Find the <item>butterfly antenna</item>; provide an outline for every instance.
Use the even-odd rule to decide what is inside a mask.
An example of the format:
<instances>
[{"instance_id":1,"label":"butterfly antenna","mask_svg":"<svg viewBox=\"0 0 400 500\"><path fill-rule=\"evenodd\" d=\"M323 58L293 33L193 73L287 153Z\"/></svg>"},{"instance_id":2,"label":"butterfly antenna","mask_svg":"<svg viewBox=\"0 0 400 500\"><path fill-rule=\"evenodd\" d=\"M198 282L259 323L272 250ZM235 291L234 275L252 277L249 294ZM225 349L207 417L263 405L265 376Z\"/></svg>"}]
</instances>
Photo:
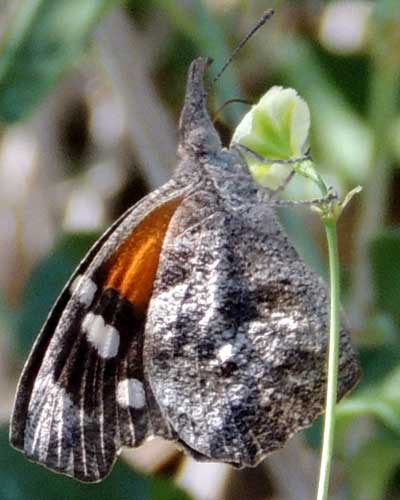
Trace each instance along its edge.
<instances>
[{"instance_id":1,"label":"butterfly antenna","mask_svg":"<svg viewBox=\"0 0 400 500\"><path fill-rule=\"evenodd\" d=\"M263 14L257 22L250 30L244 38L238 45L232 53L226 62L212 81L211 87L216 83L231 63L238 53L251 37L271 18L274 13L274 9L267 9Z\"/></svg>"},{"instance_id":2,"label":"butterfly antenna","mask_svg":"<svg viewBox=\"0 0 400 500\"><path fill-rule=\"evenodd\" d=\"M252 105L253 103L247 100L239 98L233 98L228 100L214 112L212 121L215 123L221 114L224 109L229 105L233 103L240 103L248 105Z\"/></svg>"}]
</instances>

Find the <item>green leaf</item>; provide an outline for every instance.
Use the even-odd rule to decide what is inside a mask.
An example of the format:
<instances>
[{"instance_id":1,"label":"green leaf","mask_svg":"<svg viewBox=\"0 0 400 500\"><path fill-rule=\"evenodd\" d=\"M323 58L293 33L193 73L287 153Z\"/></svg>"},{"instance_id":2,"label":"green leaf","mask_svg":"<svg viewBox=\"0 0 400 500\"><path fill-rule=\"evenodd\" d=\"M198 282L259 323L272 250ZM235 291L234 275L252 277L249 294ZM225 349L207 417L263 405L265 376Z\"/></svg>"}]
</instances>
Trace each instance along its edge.
<instances>
[{"instance_id":1,"label":"green leaf","mask_svg":"<svg viewBox=\"0 0 400 500\"><path fill-rule=\"evenodd\" d=\"M380 385L373 387L367 387L356 395L346 399L338 406L336 414L338 419L348 418L350 417L354 418L361 415L372 415L379 419L385 425L400 437L400 367L396 367L384 380Z\"/></svg>"},{"instance_id":2,"label":"green leaf","mask_svg":"<svg viewBox=\"0 0 400 500\"><path fill-rule=\"evenodd\" d=\"M73 271L95 240L98 234L80 233L78 234L68 234L63 237L54 249L52 253L41 262L32 273L23 297L17 328L17 352L23 359L30 350L31 346L57 297L65 285Z\"/></svg>"},{"instance_id":3,"label":"green leaf","mask_svg":"<svg viewBox=\"0 0 400 500\"><path fill-rule=\"evenodd\" d=\"M23 454L15 450L9 445L7 429L3 426L0 430L0 499L5 500L87 500L92 498L98 500L189 500L189 496L166 479L149 477L136 472L121 460L118 461L110 475L100 484L87 485L49 471L42 467L29 461Z\"/></svg>"},{"instance_id":4,"label":"green leaf","mask_svg":"<svg viewBox=\"0 0 400 500\"><path fill-rule=\"evenodd\" d=\"M346 469L348 479L351 489L351 499L358 500L381 500L387 496L385 494L388 487L390 480L400 463L400 448L399 444L390 440L374 439L365 444L358 452Z\"/></svg>"},{"instance_id":5,"label":"green leaf","mask_svg":"<svg viewBox=\"0 0 400 500\"><path fill-rule=\"evenodd\" d=\"M370 348L395 345L395 344L399 344L399 340L398 329L391 315L382 311L377 311L376 313L372 313L367 319L365 328L363 333L362 344L364 348Z\"/></svg>"},{"instance_id":6,"label":"green leaf","mask_svg":"<svg viewBox=\"0 0 400 500\"><path fill-rule=\"evenodd\" d=\"M55 85L64 71L76 61L86 46L92 32L113 0L66 0L59 2L48 0L28 0L22 3L19 10L3 41L0 62L0 121L13 122L22 119L35 108Z\"/></svg>"},{"instance_id":7,"label":"green leaf","mask_svg":"<svg viewBox=\"0 0 400 500\"><path fill-rule=\"evenodd\" d=\"M356 187L349 191L342 200L338 204L338 210L343 211L348 204L350 203L354 196L362 192L362 187L360 186L356 186Z\"/></svg>"},{"instance_id":8,"label":"green leaf","mask_svg":"<svg viewBox=\"0 0 400 500\"><path fill-rule=\"evenodd\" d=\"M394 320L399 329L400 327L400 284L400 229L386 231L377 237L371 244L370 250L374 289L377 307L382 311L388 313Z\"/></svg>"}]
</instances>

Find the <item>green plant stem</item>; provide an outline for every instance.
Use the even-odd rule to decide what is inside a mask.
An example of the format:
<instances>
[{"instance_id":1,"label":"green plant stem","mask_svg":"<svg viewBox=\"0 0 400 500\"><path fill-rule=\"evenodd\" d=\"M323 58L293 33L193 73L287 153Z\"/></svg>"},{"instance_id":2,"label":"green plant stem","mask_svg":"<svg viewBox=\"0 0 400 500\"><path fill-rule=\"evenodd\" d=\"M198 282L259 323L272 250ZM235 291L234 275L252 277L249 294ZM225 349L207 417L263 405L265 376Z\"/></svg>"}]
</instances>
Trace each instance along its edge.
<instances>
[{"instance_id":1,"label":"green plant stem","mask_svg":"<svg viewBox=\"0 0 400 500\"><path fill-rule=\"evenodd\" d=\"M328 494L333 452L335 421L335 411L337 396L340 332L340 278L339 259L337 237L337 224L334 218L328 218L324 220L328 244L329 256L330 282L330 327L329 340L328 373L326 403L324 427L321 461L317 500L328 500Z\"/></svg>"}]
</instances>

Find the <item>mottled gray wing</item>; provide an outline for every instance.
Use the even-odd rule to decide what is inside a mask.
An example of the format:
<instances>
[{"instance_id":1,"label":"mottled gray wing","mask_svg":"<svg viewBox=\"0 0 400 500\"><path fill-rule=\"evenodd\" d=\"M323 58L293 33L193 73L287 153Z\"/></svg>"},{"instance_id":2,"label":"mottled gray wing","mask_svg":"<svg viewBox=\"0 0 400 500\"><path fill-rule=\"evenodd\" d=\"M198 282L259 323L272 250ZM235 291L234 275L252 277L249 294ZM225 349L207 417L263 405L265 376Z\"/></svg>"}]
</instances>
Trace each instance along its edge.
<instances>
[{"instance_id":1,"label":"mottled gray wing","mask_svg":"<svg viewBox=\"0 0 400 500\"><path fill-rule=\"evenodd\" d=\"M323 410L325 394L325 367L328 321L326 288L320 279L305 265L288 240L270 208L257 206L253 210L229 209L210 193L200 192L182 204L176 213L166 238L146 324L144 357L146 374L165 419L177 433L180 443L197 459L227 462L239 467L256 465L266 454L282 446L293 433L309 425ZM340 394L349 390L358 378L358 369L347 331L342 331Z\"/></svg>"}]
</instances>

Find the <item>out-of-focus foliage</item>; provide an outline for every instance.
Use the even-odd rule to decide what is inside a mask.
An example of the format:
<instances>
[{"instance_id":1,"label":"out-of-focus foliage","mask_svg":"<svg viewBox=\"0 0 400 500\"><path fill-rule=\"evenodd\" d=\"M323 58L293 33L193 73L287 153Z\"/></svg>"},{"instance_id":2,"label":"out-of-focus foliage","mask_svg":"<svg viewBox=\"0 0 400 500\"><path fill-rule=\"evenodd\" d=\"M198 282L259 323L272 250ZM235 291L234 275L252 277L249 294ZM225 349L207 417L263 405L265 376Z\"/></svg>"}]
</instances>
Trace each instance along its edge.
<instances>
[{"instance_id":1,"label":"out-of-focus foliage","mask_svg":"<svg viewBox=\"0 0 400 500\"><path fill-rule=\"evenodd\" d=\"M400 460L400 442L394 435L390 438L383 437L370 440L365 445L361 447L353 457L349 464L349 482L353 493L350 498L354 500L365 498L372 500L379 500L386 497L391 485L390 483L398 467ZM395 492L392 498L398 498ZM365 473L370 470L369 474Z\"/></svg>"},{"instance_id":2,"label":"out-of-focus foliage","mask_svg":"<svg viewBox=\"0 0 400 500\"><path fill-rule=\"evenodd\" d=\"M86 485L53 473L42 467L33 467L25 457L11 448L8 443L8 433L6 427L0 427L0 444L1 448L0 461L0 499L5 500L41 500L45 498L49 500L86 500L91 497L97 500L189 500L189 497L166 480L152 478L135 472L129 467L121 462L117 464L109 476L103 483L96 485Z\"/></svg>"},{"instance_id":3,"label":"out-of-focus foliage","mask_svg":"<svg viewBox=\"0 0 400 500\"><path fill-rule=\"evenodd\" d=\"M273 85L289 86L297 90L310 107L312 156L325 180L343 193L361 183L365 191L343 214L340 234L345 286L344 306L352 324L361 359L363 378L357 390L343 401L338 408L336 450L340 469L335 490L338 499L389 500L400 498L400 162L400 4L398 0L283 1L246 0L136 1L75 1L23 0L4 2L6 15L0 17L0 149L0 407L8 409L22 363L45 317L73 269L94 240L90 233L77 233L77 227L98 231L124 209L146 188L146 175L139 159L140 138L133 137L127 125L136 115L126 115L128 97L119 91L118 73L109 62L122 46L136 47L131 60L139 60L145 89L136 89L136 101L145 102L150 88L158 98L156 117L172 115L171 123L176 125L183 97L187 67L192 57L205 54L215 59L209 74L216 74L230 52L265 9L274 5L278 14L251 40L211 91L210 108L216 111L228 98L245 97L254 103ZM72 498L151 499L186 498L168 482L140 475L121 462L103 486L84 486L52 474L31 463L8 446L5 420L0 435L0 499ZM285 210L284 222L306 260L326 275L320 228L305 210ZM225 144L246 109L243 104L232 104L223 111L224 123L219 123ZM301 199L315 195L308 183L295 179L286 196ZM311 429L309 443L318 452L320 427L320 422ZM275 480L275 498L279 498L279 480Z\"/></svg>"},{"instance_id":4,"label":"out-of-focus foliage","mask_svg":"<svg viewBox=\"0 0 400 500\"><path fill-rule=\"evenodd\" d=\"M384 232L376 239L371 244L371 261L373 270L374 286L377 306L381 312L390 315L391 319L396 323L397 328L400 328L399 286L400 280L400 229Z\"/></svg>"},{"instance_id":5,"label":"out-of-focus foliage","mask_svg":"<svg viewBox=\"0 0 400 500\"><path fill-rule=\"evenodd\" d=\"M21 6L1 47L2 51L0 62L0 119L9 122L23 119L46 95L53 87L65 70L79 58L99 20L113 0L65 0L61 3L50 0L26 0Z\"/></svg>"}]
</instances>

